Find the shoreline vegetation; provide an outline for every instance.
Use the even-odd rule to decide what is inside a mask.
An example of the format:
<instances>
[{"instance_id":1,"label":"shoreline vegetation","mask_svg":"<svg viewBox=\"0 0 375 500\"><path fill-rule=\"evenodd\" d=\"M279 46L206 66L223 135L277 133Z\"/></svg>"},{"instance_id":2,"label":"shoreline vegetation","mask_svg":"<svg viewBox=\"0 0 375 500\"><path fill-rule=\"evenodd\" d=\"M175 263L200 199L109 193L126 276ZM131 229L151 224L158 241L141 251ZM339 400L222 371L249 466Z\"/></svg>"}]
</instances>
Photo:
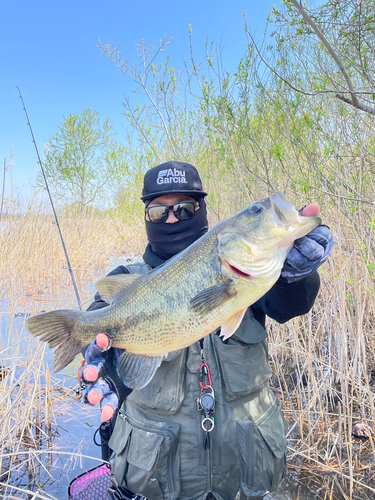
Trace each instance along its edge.
<instances>
[{"instance_id":1,"label":"shoreline vegetation","mask_svg":"<svg viewBox=\"0 0 375 500\"><path fill-rule=\"evenodd\" d=\"M91 408L76 399L78 361L73 363L61 374L51 374L52 355L48 349L29 335L25 328L25 317L47 310L62 308L77 308L76 299L56 226L51 216L41 215L37 210L23 216L3 217L0 229L0 437L0 498L66 498L68 482L76 476L85 463L87 468L95 467L100 461L100 448L91 445L93 432L100 422L99 410ZM83 307L88 306L95 292L93 283L112 268L115 257L132 258L130 247L140 252L142 239L137 240L136 232L123 229L121 234L116 232L116 224L121 224L109 218L91 218L62 218L60 222L68 248ZM59 476L66 487L57 497L49 494L59 488ZM122 243L125 236L130 243Z\"/></svg>"}]
</instances>

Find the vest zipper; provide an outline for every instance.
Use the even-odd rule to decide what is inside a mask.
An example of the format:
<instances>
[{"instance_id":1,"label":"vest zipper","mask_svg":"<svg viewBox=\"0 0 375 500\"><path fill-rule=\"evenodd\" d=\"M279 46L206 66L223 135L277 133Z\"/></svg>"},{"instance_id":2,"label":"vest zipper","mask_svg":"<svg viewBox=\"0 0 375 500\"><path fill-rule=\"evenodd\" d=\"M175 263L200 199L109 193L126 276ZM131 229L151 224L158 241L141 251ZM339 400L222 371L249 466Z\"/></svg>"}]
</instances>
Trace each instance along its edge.
<instances>
[{"instance_id":1,"label":"vest zipper","mask_svg":"<svg viewBox=\"0 0 375 500\"><path fill-rule=\"evenodd\" d=\"M206 455L207 463L207 473L206 494L210 493L212 492L213 478L212 462L211 453L212 440L211 435L207 436L208 435L202 435L203 443L203 448ZM205 359L204 348L206 339L204 338L199 341L200 346L201 350L201 363ZM206 439L208 439L208 445L206 448Z\"/></svg>"}]
</instances>

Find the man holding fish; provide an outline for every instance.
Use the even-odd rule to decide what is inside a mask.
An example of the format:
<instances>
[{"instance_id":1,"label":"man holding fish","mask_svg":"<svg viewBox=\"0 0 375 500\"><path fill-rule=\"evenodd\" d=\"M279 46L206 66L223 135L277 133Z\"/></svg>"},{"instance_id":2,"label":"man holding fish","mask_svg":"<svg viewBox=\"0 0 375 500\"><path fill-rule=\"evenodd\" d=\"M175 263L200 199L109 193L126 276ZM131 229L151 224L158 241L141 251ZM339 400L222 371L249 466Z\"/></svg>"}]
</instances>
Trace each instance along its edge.
<instances>
[{"instance_id":1,"label":"man holding fish","mask_svg":"<svg viewBox=\"0 0 375 500\"><path fill-rule=\"evenodd\" d=\"M87 345L83 375L87 388L87 401L92 404L102 403L102 421L110 420L120 405L109 445L112 451L111 464L114 485L109 492L110 499L191 500L232 500L259 499L277 488L285 470L286 448L284 421L277 400L269 386L271 374L268 362L266 315L281 323L311 310L320 285L317 269L326 259L333 245L333 236L327 226L321 226L318 205L309 205L299 214L285 197L279 193L258 202L208 232L205 195L198 172L191 164L168 162L148 171L145 176L142 200L145 204L145 218L148 241L142 263L120 266L97 284L99 293L87 312L73 311L54 311L28 319L28 329L55 348L54 371L62 369Z\"/></svg>"}]
</instances>

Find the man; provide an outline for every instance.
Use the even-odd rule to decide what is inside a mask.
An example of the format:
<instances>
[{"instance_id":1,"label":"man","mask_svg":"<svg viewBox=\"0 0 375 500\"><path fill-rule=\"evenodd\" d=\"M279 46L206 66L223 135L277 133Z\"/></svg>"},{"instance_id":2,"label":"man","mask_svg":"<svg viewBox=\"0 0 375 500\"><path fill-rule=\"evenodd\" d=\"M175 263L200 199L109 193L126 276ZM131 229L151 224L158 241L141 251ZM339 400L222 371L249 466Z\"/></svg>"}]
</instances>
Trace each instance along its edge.
<instances>
[{"instance_id":1,"label":"man","mask_svg":"<svg viewBox=\"0 0 375 500\"><path fill-rule=\"evenodd\" d=\"M223 343L217 331L182 351L170 353L147 386L132 392L122 385L115 368L119 350L112 349L103 354L109 345L108 337L101 335L87 350L83 378L87 383L87 400L94 405L102 398L102 420L110 420L120 400L121 405L109 444L113 452L110 460L114 483L109 495L112 499L147 498L151 500L210 500L259 499L277 488L285 470L286 448L284 422L279 405L269 385L271 373L268 363L267 336L265 328L266 314L281 323L311 310L320 285L317 269L326 259L333 245L333 239L328 227L321 226L296 242L289 254L280 278L270 291L248 309L240 326L231 338ZM145 274L186 248L205 233L208 227L204 190L198 172L192 165L171 161L149 170L145 176L142 200L145 204L145 219L148 242L142 263L119 267L109 274L129 273ZM316 216L320 208L312 204L301 212L307 216ZM94 310L108 305L98 295L88 310Z\"/></svg>"}]
</instances>

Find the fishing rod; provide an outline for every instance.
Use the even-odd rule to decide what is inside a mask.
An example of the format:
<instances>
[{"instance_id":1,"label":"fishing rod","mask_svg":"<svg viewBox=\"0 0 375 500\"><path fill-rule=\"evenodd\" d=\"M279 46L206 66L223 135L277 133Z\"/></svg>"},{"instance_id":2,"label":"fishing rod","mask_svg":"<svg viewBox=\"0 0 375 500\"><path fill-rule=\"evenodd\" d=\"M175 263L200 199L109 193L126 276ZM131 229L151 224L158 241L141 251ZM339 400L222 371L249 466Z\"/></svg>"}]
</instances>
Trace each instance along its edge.
<instances>
[{"instance_id":1,"label":"fishing rod","mask_svg":"<svg viewBox=\"0 0 375 500\"><path fill-rule=\"evenodd\" d=\"M57 216L52 198L49 188L43 165L41 160L33 132L23 98L20 90L18 86L17 87L19 94L27 120L27 124L29 127L31 133L32 139L36 152L38 160L42 173L52 208L55 220L63 247L69 271L72 281L78 304L80 310L82 306L78 290L74 276L69 257L67 251L62 233Z\"/></svg>"}]
</instances>

